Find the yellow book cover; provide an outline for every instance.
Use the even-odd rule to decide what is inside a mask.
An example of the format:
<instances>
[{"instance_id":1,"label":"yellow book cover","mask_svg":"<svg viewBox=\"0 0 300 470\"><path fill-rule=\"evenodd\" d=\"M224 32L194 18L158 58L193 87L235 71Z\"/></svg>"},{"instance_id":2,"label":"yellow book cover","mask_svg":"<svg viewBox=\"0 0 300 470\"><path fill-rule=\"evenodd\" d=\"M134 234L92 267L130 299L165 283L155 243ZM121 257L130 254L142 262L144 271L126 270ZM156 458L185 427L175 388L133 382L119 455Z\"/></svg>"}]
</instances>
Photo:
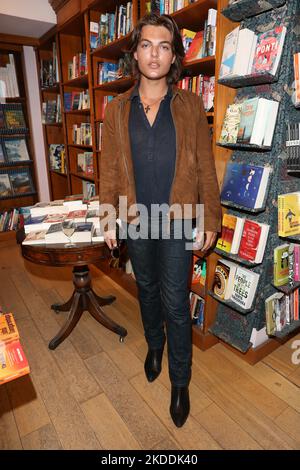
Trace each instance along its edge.
<instances>
[{"instance_id":1,"label":"yellow book cover","mask_svg":"<svg viewBox=\"0 0 300 470\"><path fill-rule=\"evenodd\" d=\"M278 196L278 232L279 236L285 236L300 235L300 192L295 192L293 193L282 194Z\"/></svg>"},{"instance_id":2,"label":"yellow book cover","mask_svg":"<svg viewBox=\"0 0 300 470\"><path fill-rule=\"evenodd\" d=\"M8 341L15 340L19 338L19 333L12 313L5 313L0 315L0 341Z\"/></svg>"},{"instance_id":3,"label":"yellow book cover","mask_svg":"<svg viewBox=\"0 0 300 470\"><path fill-rule=\"evenodd\" d=\"M236 225L237 220L235 216L226 213L226 214L223 215L221 236L218 239L216 247L222 251L230 253Z\"/></svg>"},{"instance_id":4,"label":"yellow book cover","mask_svg":"<svg viewBox=\"0 0 300 470\"><path fill-rule=\"evenodd\" d=\"M287 284L289 279L289 244L284 244L274 248L274 252L273 259L274 257L273 272L273 281L275 286L281 286Z\"/></svg>"}]
</instances>

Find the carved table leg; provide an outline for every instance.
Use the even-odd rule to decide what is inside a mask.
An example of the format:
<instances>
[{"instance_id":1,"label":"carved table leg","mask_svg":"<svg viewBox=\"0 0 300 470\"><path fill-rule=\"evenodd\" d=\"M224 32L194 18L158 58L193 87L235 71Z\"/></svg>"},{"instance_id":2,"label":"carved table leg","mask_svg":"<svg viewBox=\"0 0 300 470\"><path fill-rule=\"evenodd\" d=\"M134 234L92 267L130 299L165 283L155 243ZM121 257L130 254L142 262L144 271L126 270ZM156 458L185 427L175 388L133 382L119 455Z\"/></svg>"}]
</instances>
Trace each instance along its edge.
<instances>
[{"instance_id":1,"label":"carved table leg","mask_svg":"<svg viewBox=\"0 0 300 470\"><path fill-rule=\"evenodd\" d=\"M73 268L73 282L75 289L70 299L65 304L54 304L50 307L58 312L70 310L68 317L65 324L54 338L50 341L49 346L50 349L55 349L72 331L78 322L83 312L86 310L100 323L112 331L120 335L121 342L127 334L126 329L120 326L105 315L101 307L112 303L117 298L114 296L101 297L95 294L91 288L91 277L89 269L87 265Z\"/></svg>"},{"instance_id":2,"label":"carved table leg","mask_svg":"<svg viewBox=\"0 0 300 470\"><path fill-rule=\"evenodd\" d=\"M49 349L53 350L69 335L76 325L81 317L83 312L80 300L80 294L76 291L73 296L73 303L67 320L65 324L53 339L49 342Z\"/></svg>"},{"instance_id":3,"label":"carved table leg","mask_svg":"<svg viewBox=\"0 0 300 470\"><path fill-rule=\"evenodd\" d=\"M88 310L96 320L107 328L116 333L120 335L120 339L125 337L127 334L127 330L114 322L110 318L106 316L98 302L98 300L95 296L94 292L91 290L86 294L89 300Z\"/></svg>"},{"instance_id":4,"label":"carved table leg","mask_svg":"<svg viewBox=\"0 0 300 470\"><path fill-rule=\"evenodd\" d=\"M75 291L74 291L71 297L66 303L62 304L53 304L51 305L51 309L52 309L57 313L59 313L61 311L69 311L71 308L73 302Z\"/></svg>"}]
</instances>

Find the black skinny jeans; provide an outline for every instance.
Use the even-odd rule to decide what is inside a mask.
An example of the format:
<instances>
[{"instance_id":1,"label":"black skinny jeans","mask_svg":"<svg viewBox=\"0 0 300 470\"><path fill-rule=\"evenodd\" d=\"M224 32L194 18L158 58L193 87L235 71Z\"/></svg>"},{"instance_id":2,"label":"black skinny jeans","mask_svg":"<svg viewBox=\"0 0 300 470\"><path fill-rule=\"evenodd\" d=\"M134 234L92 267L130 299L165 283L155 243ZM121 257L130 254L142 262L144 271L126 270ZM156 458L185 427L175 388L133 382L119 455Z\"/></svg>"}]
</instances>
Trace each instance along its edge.
<instances>
[{"instance_id":1,"label":"black skinny jeans","mask_svg":"<svg viewBox=\"0 0 300 470\"><path fill-rule=\"evenodd\" d=\"M123 225L127 231L127 240L128 252L136 279L138 288L138 293L142 319L147 343L149 348L156 349L163 347L166 338L164 326L166 326L167 343L168 347L169 373L171 384L177 386L188 386L191 376L192 336L189 295L189 280L192 257L192 250L186 250L186 242L191 241L191 235L183 235L180 239L176 239L179 225L183 226L181 221L170 221L170 239L162 239L162 222L160 221L154 236L150 237L150 223L147 239L131 239L130 231L133 225Z\"/></svg>"}]
</instances>

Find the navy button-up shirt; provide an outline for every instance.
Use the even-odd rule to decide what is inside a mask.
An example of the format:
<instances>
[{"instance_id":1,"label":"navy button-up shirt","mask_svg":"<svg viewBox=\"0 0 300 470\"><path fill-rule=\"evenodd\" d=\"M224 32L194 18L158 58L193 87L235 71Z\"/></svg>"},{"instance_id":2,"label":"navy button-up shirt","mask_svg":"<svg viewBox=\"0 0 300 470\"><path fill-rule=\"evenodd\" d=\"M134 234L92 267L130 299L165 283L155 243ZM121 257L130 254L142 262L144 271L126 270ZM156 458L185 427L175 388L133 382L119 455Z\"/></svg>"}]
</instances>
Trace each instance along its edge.
<instances>
[{"instance_id":1,"label":"navy button-up shirt","mask_svg":"<svg viewBox=\"0 0 300 470\"><path fill-rule=\"evenodd\" d=\"M131 106L129 118L129 130L135 180L137 204L145 204L151 216L150 208L152 204L161 204L165 203L169 204L170 191L174 176L176 155L176 133L171 112L170 106L172 95L172 90L170 86L168 92L161 102L156 118L152 126L150 124L146 116L143 105L140 100L138 86L136 86L131 96Z\"/></svg>"}]
</instances>

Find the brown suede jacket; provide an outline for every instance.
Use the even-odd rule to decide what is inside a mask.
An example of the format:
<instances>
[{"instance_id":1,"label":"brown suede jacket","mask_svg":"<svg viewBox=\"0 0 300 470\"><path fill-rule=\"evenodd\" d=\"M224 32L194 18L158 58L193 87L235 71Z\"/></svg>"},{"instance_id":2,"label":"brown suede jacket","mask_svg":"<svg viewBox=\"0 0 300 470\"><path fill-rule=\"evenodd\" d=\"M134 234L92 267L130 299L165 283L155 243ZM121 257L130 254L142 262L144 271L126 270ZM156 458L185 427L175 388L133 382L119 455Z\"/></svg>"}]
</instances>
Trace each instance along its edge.
<instances>
[{"instance_id":1,"label":"brown suede jacket","mask_svg":"<svg viewBox=\"0 0 300 470\"><path fill-rule=\"evenodd\" d=\"M175 172L170 194L170 205L177 204L181 209L184 204L192 204L192 211L185 218L196 217L196 203L204 203L204 231L221 231L221 208L219 191L206 116L201 98L189 92L174 87L171 102L171 110L176 132L176 157ZM117 96L107 105L103 129L102 149L100 159L100 169L99 194L100 204L110 204L116 209L116 217L123 218L126 212L128 222L137 223L139 219L136 204L135 182L129 135L129 117L132 88L126 92ZM102 230L107 230L107 223L108 217L115 218L115 214L107 213L100 216ZM127 207L133 206L128 214L123 203L119 203L119 196L127 196ZM170 218L182 218L182 209L177 214L176 210L170 212Z\"/></svg>"}]
</instances>

